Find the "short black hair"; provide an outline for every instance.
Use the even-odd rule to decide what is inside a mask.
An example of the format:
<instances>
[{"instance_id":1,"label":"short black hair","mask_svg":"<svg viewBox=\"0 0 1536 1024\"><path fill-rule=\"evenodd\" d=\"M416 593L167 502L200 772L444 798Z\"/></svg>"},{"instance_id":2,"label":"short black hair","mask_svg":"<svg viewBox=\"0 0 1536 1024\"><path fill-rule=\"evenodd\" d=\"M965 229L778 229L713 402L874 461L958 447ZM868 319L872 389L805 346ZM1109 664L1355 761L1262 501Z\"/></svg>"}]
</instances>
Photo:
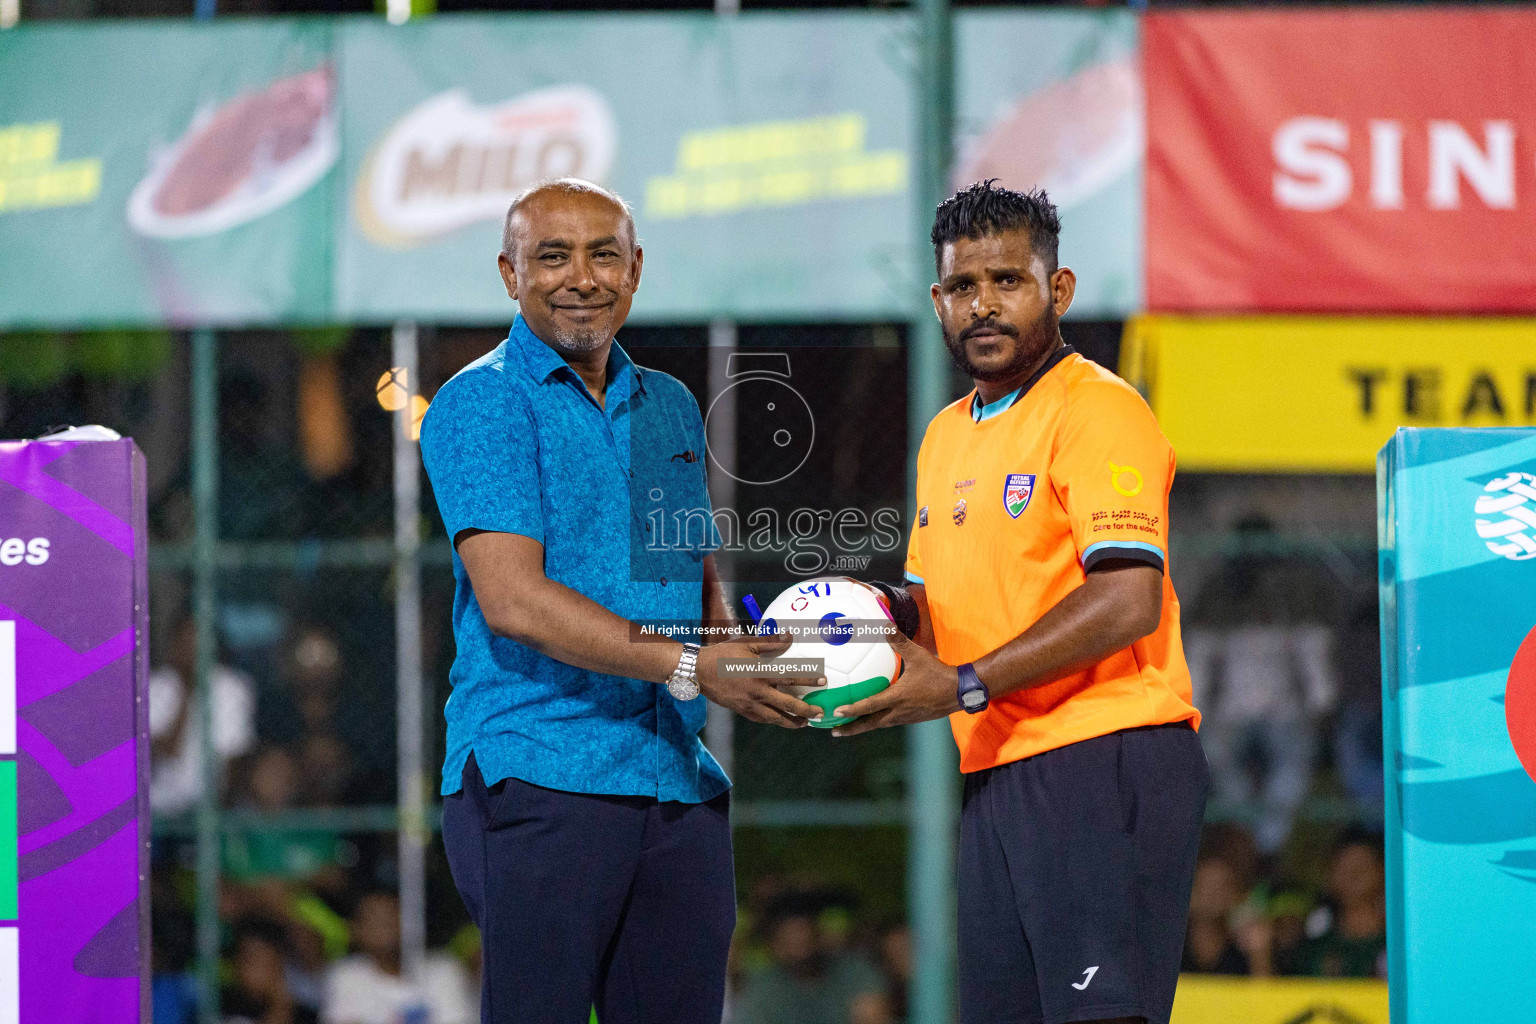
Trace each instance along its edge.
<instances>
[{"instance_id":1,"label":"short black hair","mask_svg":"<svg viewBox=\"0 0 1536 1024\"><path fill-rule=\"evenodd\" d=\"M1058 211L1043 189L1038 188L1023 192L997 186L994 178L974 183L960 190L938 206L931 234L936 270L940 262L943 245L963 237L974 239L1000 231L1027 229L1035 252L1047 262L1050 272L1054 273L1058 265L1058 242L1061 226Z\"/></svg>"}]
</instances>

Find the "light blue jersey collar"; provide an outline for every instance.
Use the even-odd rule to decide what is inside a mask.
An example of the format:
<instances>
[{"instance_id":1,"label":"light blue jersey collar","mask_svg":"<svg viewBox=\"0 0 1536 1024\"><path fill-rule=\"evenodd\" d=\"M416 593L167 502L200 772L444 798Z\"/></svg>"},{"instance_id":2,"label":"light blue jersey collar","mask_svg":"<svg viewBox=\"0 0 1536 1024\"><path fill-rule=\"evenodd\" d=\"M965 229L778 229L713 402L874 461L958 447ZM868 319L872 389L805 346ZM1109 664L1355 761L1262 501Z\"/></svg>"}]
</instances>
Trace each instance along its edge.
<instances>
[{"instance_id":1,"label":"light blue jersey collar","mask_svg":"<svg viewBox=\"0 0 1536 1024\"><path fill-rule=\"evenodd\" d=\"M978 423L999 414L1009 408L1020 395L1023 390L1022 386L986 405L980 405L979 392L973 394L970 409L972 420Z\"/></svg>"},{"instance_id":2,"label":"light blue jersey collar","mask_svg":"<svg viewBox=\"0 0 1536 1024\"><path fill-rule=\"evenodd\" d=\"M1048 359L1018 388L993 402L984 405L980 403L979 390L972 394L970 406L971 419L978 423L1000 414L1008 409L1035 385L1042 377L1068 356L1076 354L1076 350L1070 345L1063 344L1056 348Z\"/></svg>"}]
</instances>

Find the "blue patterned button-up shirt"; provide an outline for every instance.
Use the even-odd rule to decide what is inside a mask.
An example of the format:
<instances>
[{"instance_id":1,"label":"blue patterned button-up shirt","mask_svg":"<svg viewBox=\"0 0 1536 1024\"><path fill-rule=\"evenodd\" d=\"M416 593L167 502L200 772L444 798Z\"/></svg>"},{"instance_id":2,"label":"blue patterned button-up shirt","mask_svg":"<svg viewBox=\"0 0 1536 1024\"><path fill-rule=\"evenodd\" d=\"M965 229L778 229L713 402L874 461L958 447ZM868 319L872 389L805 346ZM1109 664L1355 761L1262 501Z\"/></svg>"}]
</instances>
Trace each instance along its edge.
<instances>
[{"instance_id":1,"label":"blue patterned button-up shirt","mask_svg":"<svg viewBox=\"0 0 1536 1024\"><path fill-rule=\"evenodd\" d=\"M471 529L521 534L543 543L546 575L633 622L699 622L702 604L702 561L718 538L708 521L704 431L696 400L676 378L635 365L616 341L611 348L604 408L598 406L577 374L518 317L504 343L454 376L436 394L421 428L422 455L448 535ZM678 702L656 683L579 669L490 631L456 551L453 626L458 649L451 673L442 794L456 793L471 752L488 786L508 776L558 790L702 803L726 789L730 782L700 740L706 701Z\"/></svg>"}]
</instances>

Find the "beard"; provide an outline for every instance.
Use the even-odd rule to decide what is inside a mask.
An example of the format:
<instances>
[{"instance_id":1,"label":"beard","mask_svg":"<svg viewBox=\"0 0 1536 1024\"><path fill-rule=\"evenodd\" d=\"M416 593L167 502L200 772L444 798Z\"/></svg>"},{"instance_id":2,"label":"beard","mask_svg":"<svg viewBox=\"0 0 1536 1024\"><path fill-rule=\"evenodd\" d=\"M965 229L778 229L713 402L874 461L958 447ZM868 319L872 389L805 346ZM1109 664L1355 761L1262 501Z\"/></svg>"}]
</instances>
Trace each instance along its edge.
<instances>
[{"instance_id":1,"label":"beard","mask_svg":"<svg viewBox=\"0 0 1536 1024\"><path fill-rule=\"evenodd\" d=\"M559 329L554 330L553 344L563 352L574 355L591 353L601 348L613 335L602 328L589 328Z\"/></svg>"},{"instance_id":2,"label":"beard","mask_svg":"<svg viewBox=\"0 0 1536 1024\"><path fill-rule=\"evenodd\" d=\"M954 363L961 372L974 380L988 382L1003 381L1017 375L1039 360L1055 343L1059 335L1059 318L1053 307L1048 305L1037 318L1022 330L1015 325L992 319L975 322L953 335L946 326L944 330L945 345ZM967 353L965 343L968 338L983 331L989 331L1011 336L1014 340L1013 356L1001 367L984 368L977 365Z\"/></svg>"}]
</instances>

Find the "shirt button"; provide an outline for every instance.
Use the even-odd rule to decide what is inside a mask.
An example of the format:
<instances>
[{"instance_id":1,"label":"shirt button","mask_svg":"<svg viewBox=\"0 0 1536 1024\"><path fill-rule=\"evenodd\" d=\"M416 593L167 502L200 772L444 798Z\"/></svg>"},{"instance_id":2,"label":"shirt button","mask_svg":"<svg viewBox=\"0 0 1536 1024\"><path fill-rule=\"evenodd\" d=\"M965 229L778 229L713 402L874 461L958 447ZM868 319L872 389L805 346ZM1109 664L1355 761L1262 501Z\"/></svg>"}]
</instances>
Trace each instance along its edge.
<instances>
[{"instance_id":1,"label":"shirt button","mask_svg":"<svg viewBox=\"0 0 1536 1024\"><path fill-rule=\"evenodd\" d=\"M659 583L664 586L667 585L667 581L665 577L661 577Z\"/></svg>"},{"instance_id":2,"label":"shirt button","mask_svg":"<svg viewBox=\"0 0 1536 1024\"><path fill-rule=\"evenodd\" d=\"M648 521L645 525L646 532L651 532L652 528L650 523Z\"/></svg>"}]
</instances>

